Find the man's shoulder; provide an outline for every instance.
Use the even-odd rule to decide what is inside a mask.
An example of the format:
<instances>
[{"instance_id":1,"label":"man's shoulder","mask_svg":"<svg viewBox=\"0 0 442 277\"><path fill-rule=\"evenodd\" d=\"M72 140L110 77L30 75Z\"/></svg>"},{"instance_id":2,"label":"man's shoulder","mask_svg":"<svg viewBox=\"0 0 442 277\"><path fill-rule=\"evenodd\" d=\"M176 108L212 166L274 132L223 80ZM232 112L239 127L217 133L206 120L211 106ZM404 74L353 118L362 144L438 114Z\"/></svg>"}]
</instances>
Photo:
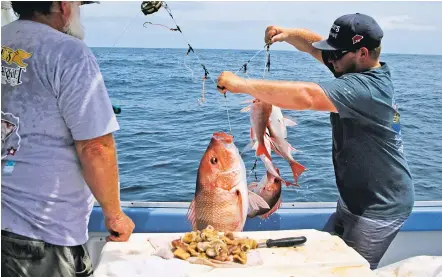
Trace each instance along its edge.
<instances>
[{"instance_id":1,"label":"man's shoulder","mask_svg":"<svg viewBox=\"0 0 442 277\"><path fill-rule=\"evenodd\" d=\"M77 60L81 60L85 57L94 57L93 53L87 45L81 40L69 35L59 32L55 35L59 38L53 43L48 45L54 52L59 54L65 62L69 62L73 63Z\"/></svg>"},{"instance_id":2,"label":"man's shoulder","mask_svg":"<svg viewBox=\"0 0 442 277\"><path fill-rule=\"evenodd\" d=\"M382 77L386 77L390 80L391 74L390 69L386 63L382 62L381 61L380 66L379 66L365 71L352 73L345 74L342 76L352 76L352 78L369 78L374 77L378 78Z\"/></svg>"},{"instance_id":3,"label":"man's shoulder","mask_svg":"<svg viewBox=\"0 0 442 277\"><path fill-rule=\"evenodd\" d=\"M390 70L386 64L382 63L381 67L374 68L366 71L350 73L343 74L343 75L336 78L343 80L351 82L355 82L359 84L363 84L365 86L371 86L372 82L389 84L392 83L391 77Z\"/></svg>"},{"instance_id":4,"label":"man's shoulder","mask_svg":"<svg viewBox=\"0 0 442 277\"><path fill-rule=\"evenodd\" d=\"M49 56L50 60L69 64L88 56L94 57L93 53L83 41L72 36L59 31L45 24L29 20L17 20L2 27L2 45L3 43L3 39L13 43L20 43L20 36L14 35L17 33L22 33L26 38L27 43L32 42L30 43L35 45L31 48L37 49L40 54L45 56Z\"/></svg>"}]
</instances>

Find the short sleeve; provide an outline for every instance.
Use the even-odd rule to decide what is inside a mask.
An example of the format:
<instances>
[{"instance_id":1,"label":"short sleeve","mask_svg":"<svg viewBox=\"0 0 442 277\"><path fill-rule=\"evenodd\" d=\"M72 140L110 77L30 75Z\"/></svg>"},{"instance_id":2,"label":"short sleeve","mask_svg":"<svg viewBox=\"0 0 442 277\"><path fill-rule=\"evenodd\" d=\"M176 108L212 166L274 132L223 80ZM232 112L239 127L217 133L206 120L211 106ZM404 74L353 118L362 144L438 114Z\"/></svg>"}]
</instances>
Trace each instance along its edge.
<instances>
[{"instance_id":1,"label":"short sleeve","mask_svg":"<svg viewBox=\"0 0 442 277\"><path fill-rule=\"evenodd\" d=\"M64 119L67 125L70 130L74 140L83 140L90 139L105 135L113 132L119 130L119 125L113 111L109 96L101 73L95 58L89 54L71 64L65 67L61 74L60 87L58 102L59 108Z\"/></svg>"},{"instance_id":2,"label":"short sleeve","mask_svg":"<svg viewBox=\"0 0 442 277\"><path fill-rule=\"evenodd\" d=\"M366 117L370 112L372 104L372 99L370 90L355 74L346 74L341 77L327 82L321 82L319 84L336 108L341 118L357 118Z\"/></svg>"}]
</instances>

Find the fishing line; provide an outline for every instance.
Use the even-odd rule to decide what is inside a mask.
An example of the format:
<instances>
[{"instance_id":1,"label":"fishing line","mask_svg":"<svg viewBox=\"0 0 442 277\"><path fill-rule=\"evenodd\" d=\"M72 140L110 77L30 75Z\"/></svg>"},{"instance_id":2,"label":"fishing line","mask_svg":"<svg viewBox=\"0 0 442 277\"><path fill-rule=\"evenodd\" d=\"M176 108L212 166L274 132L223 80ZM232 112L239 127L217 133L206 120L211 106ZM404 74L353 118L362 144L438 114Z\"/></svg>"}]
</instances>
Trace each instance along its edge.
<instances>
[{"instance_id":1,"label":"fishing line","mask_svg":"<svg viewBox=\"0 0 442 277\"><path fill-rule=\"evenodd\" d=\"M268 44L266 51L266 59L263 74L262 79L264 79L267 74L270 70L270 55L269 46ZM249 171L249 175L247 178L247 183L252 175L253 171L255 176L255 181L258 181L257 174L257 172L253 170L257 169L256 168L258 159L259 158L255 157L255 161L253 166L251 170ZM243 64L244 70L244 72L248 79L252 79L248 76L246 64L244 66ZM242 156L242 153L241 154Z\"/></svg>"},{"instance_id":2,"label":"fishing line","mask_svg":"<svg viewBox=\"0 0 442 277\"><path fill-rule=\"evenodd\" d=\"M185 58L192 52L196 57L198 61L202 67L204 71L202 94L202 98L197 100L199 104L204 103L205 97L205 81L208 77L212 81L217 88L224 89L219 87L215 81L214 81L206 67L202 62L200 58L191 45L188 39L183 33L181 29L174 18L170 9L166 3L161 1L144 1L141 6L142 7L142 11L145 15L155 13L162 7L165 9L174 22L177 28L171 28L165 25L161 24L156 24L149 22L145 22L152 25L157 25L168 29L172 31L176 31L180 32L184 40L187 42L188 48ZM233 74L237 75L241 70L244 70L245 75L250 79L247 73L247 65L257 56L263 51L266 51L266 60L262 79L264 79L266 75L270 70L270 54L269 50L270 46L270 41L264 45L264 49L258 51L245 63ZM232 136L232 131L230 119L229 111L226 94L224 94L226 110L230 133ZM247 180L247 182L254 171L255 174L255 180L258 181L256 171L255 171L258 159L255 156L255 161L253 166L249 173ZM184 64L186 68L190 70L192 74L192 80L194 75L193 70L188 67L184 59ZM146 26L143 24L144 28Z\"/></svg>"},{"instance_id":3,"label":"fishing line","mask_svg":"<svg viewBox=\"0 0 442 277\"><path fill-rule=\"evenodd\" d=\"M203 103L205 98L204 96L205 92L204 87L205 82L208 78L219 88L217 84L210 74L206 67L202 62L199 56L195 52L186 36L183 33L181 29L174 18L170 9L167 4L163 1L144 1L141 5L141 10L145 15L152 14L158 11L162 7L165 9L174 22L177 28L171 28L165 25L161 24L155 24L151 22L145 22L152 25L158 25L167 28L172 31L176 31L180 32L184 40L186 41L189 48L186 54L186 57L190 52L194 53L198 61L202 67L204 71L203 84L202 97L199 103ZM224 94L225 101L225 105L229 127L230 133L232 136L232 130L231 125L228 105L227 100L227 96L228 95ZM235 73L235 75L244 68L245 69L247 68L247 64L255 57L265 49L259 51ZM263 47L267 47L267 51L268 51L270 44L268 43ZM186 68L190 69L193 77L193 71L185 64Z\"/></svg>"},{"instance_id":4,"label":"fishing line","mask_svg":"<svg viewBox=\"0 0 442 277\"><path fill-rule=\"evenodd\" d=\"M138 15L139 17L140 13L136 13L134 17L132 19L128 26L127 26L123 32L120 36L115 42L112 46L111 49L108 54L110 53L110 52L116 44L122 37L132 24L135 20L137 17Z\"/></svg>"},{"instance_id":5,"label":"fishing line","mask_svg":"<svg viewBox=\"0 0 442 277\"><path fill-rule=\"evenodd\" d=\"M125 29L122 34L121 34L119 38L117 38L117 39L109 50L106 56L109 56L114 47L123 36L124 34L129 28L135 20L140 14L141 13L137 12ZM121 112L121 108L117 106L113 105L112 106L113 110L115 114L120 114Z\"/></svg>"}]
</instances>

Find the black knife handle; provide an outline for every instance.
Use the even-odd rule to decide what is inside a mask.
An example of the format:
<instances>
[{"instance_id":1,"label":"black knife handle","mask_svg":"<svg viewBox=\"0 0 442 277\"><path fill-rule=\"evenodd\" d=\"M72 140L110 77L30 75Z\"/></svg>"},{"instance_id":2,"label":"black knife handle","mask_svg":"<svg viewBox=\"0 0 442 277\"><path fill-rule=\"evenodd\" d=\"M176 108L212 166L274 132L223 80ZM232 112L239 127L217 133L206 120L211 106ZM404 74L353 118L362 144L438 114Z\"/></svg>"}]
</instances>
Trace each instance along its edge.
<instances>
[{"instance_id":1,"label":"black knife handle","mask_svg":"<svg viewBox=\"0 0 442 277\"><path fill-rule=\"evenodd\" d=\"M298 237L293 237L278 239L268 239L266 242L266 244L268 248L275 247L289 247L303 244L307 241L306 237L302 236Z\"/></svg>"}]
</instances>

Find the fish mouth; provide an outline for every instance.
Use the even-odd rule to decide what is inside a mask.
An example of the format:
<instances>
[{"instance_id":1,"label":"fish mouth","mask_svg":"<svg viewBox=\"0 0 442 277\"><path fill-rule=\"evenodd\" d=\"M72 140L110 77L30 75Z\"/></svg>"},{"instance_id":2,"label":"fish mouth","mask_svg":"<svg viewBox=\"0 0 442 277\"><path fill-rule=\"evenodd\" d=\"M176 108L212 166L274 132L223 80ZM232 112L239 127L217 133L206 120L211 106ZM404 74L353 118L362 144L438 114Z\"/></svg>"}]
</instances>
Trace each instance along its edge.
<instances>
[{"instance_id":1,"label":"fish mouth","mask_svg":"<svg viewBox=\"0 0 442 277\"><path fill-rule=\"evenodd\" d=\"M213 138L216 140L225 144L231 144L233 141L233 136L227 134L223 132L217 132L213 134Z\"/></svg>"}]
</instances>

